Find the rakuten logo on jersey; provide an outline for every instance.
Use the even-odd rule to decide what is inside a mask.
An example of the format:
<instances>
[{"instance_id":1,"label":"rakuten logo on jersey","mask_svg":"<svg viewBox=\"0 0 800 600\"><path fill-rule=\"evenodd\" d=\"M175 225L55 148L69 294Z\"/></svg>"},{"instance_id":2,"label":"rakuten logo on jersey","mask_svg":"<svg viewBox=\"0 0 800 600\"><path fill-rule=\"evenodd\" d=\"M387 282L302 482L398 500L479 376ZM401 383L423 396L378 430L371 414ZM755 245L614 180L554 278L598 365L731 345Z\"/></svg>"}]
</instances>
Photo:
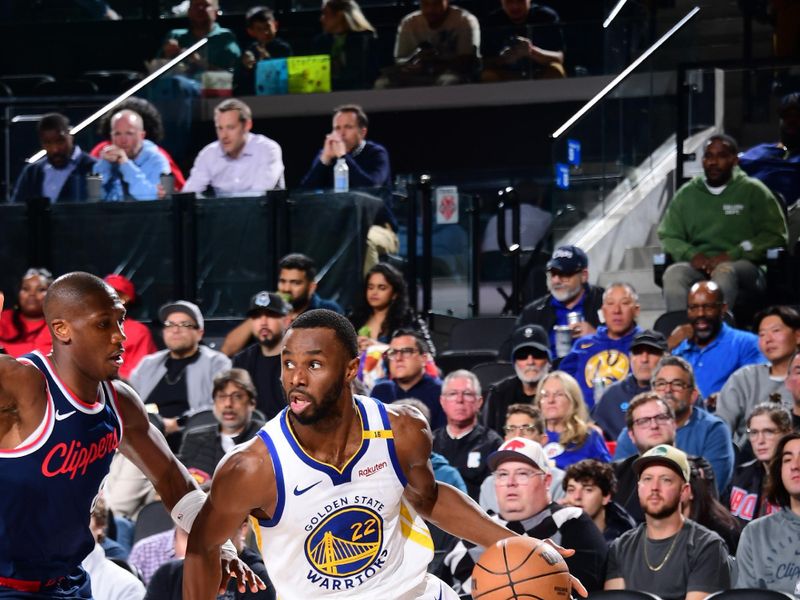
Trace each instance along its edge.
<instances>
[{"instance_id":1,"label":"rakuten logo on jersey","mask_svg":"<svg viewBox=\"0 0 800 600\"><path fill-rule=\"evenodd\" d=\"M388 462L384 461L373 466L366 467L365 469L359 469L358 474L359 477L368 477L382 470L388 466Z\"/></svg>"},{"instance_id":2,"label":"rakuten logo on jersey","mask_svg":"<svg viewBox=\"0 0 800 600\"><path fill-rule=\"evenodd\" d=\"M74 479L78 474L85 475L87 470L92 463L103 458L116 450L119 445L118 432L114 430L106 435L97 442L92 442L87 448L78 441L72 441L69 445L65 443L56 444L47 455L42 464L42 474L47 477L54 477L68 474L70 479Z\"/></svg>"}]
</instances>

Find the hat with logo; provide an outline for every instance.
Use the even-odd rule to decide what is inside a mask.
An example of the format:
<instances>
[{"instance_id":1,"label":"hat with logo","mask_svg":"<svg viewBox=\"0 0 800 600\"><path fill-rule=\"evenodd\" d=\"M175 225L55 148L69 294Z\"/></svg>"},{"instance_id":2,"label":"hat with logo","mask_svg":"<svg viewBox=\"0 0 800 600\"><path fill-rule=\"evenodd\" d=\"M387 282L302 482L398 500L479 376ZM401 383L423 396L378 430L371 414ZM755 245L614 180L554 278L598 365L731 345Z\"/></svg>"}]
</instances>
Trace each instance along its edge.
<instances>
[{"instance_id":1,"label":"hat with logo","mask_svg":"<svg viewBox=\"0 0 800 600\"><path fill-rule=\"evenodd\" d=\"M124 294L132 301L136 298L135 287L131 280L122 275L116 274L110 274L105 277L104 281L120 294Z\"/></svg>"},{"instance_id":2,"label":"hat with logo","mask_svg":"<svg viewBox=\"0 0 800 600\"><path fill-rule=\"evenodd\" d=\"M668 352L667 338L660 332L648 329L641 331L633 337L630 347L632 351L636 346L646 346L664 353Z\"/></svg>"},{"instance_id":3,"label":"hat with logo","mask_svg":"<svg viewBox=\"0 0 800 600\"><path fill-rule=\"evenodd\" d=\"M523 348L532 348L547 355L548 361L552 361L549 338L545 330L539 325L530 324L518 327L513 333L511 342L512 350L511 356L513 362L516 352Z\"/></svg>"},{"instance_id":4,"label":"hat with logo","mask_svg":"<svg viewBox=\"0 0 800 600\"><path fill-rule=\"evenodd\" d=\"M588 258L584 251L576 246L563 246L556 248L546 266L546 271L555 270L565 274L574 274L588 267Z\"/></svg>"},{"instance_id":5,"label":"hat with logo","mask_svg":"<svg viewBox=\"0 0 800 600\"><path fill-rule=\"evenodd\" d=\"M163 305L158 312L159 319L164 323L170 315L177 312L182 313L194 319L197 324L199 329L204 329L204 321L203 316L198 306L190 301L181 300Z\"/></svg>"},{"instance_id":6,"label":"hat with logo","mask_svg":"<svg viewBox=\"0 0 800 600\"><path fill-rule=\"evenodd\" d=\"M686 453L670 445L662 444L652 448L634 461L632 466L635 473L640 476L642 471L647 467L653 464L661 464L675 471L683 477L686 482L690 482L690 467Z\"/></svg>"},{"instance_id":7,"label":"hat with logo","mask_svg":"<svg viewBox=\"0 0 800 600\"><path fill-rule=\"evenodd\" d=\"M487 457L487 463L492 471L496 470L502 462L513 461L518 461L527 463L545 473L550 473L549 463L546 455L542 447L539 443L529 439L520 437L515 437L503 443L498 449Z\"/></svg>"},{"instance_id":8,"label":"hat with logo","mask_svg":"<svg viewBox=\"0 0 800 600\"><path fill-rule=\"evenodd\" d=\"M290 307L279 294L275 292L261 291L256 294L251 298L247 316L251 317L261 312L268 312L273 313L279 316L286 316L290 311Z\"/></svg>"}]
</instances>

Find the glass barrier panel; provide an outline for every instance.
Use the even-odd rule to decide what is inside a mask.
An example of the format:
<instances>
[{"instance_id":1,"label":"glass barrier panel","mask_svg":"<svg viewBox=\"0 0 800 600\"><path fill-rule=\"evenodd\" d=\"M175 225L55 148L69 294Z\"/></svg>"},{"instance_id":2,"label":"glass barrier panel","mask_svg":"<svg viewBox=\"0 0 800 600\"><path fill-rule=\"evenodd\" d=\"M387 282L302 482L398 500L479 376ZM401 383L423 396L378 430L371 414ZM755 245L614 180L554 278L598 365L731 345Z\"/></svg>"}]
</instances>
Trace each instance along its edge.
<instances>
[{"instance_id":1,"label":"glass barrier panel","mask_svg":"<svg viewBox=\"0 0 800 600\"><path fill-rule=\"evenodd\" d=\"M157 308L169 300L174 300L174 247L171 200L142 202L77 203L53 204L49 212L53 272L57 274L78 270L90 272L102 277L110 273L120 273L135 280L140 299L132 310L132 316L142 320L157 319Z\"/></svg>"},{"instance_id":2,"label":"glass barrier panel","mask_svg":"<svg viewBox=\"0 0 800 600\"><path fill-rule=\"evenodd\" d=\"M334 300L346 311L352 307L358 294L362 293L364 265L368 230L384 204L382 199L372 194L361 192L327 193L291 193L289 204L289 250L309 255L317 263L318 294L324 298Z\"/></svg>"},{"instance_id":3,"label":"glass barrier panel","mask_svg":"<svg viewBox=\"0 0 800 600\"><path fill-rule=\"evenodd\" d=\"M16 302L15 295L19 289L21 278L28 268L46 265L30 265L28 260L30 243L27 224L27 207L23 204L6 205L0 204L0 257L2 257L2 268L0 268L0 290L5 293L5 308L11 308Z\"/></svg>"},{"instance_id":4,"label":"glass barrier panel","mask_svg":"<svg viewBox=\"0 0 800 600\"><path fill-rule=\"evenodd\" d=\"M198 200L196 206L197 244L197 295L206 317L220 317L245 314L251 297L261 290L275 290L274 267L277 261L273 258L267 234L270 216L269 197L223 198Z\"/></svg>"}]
</instances>

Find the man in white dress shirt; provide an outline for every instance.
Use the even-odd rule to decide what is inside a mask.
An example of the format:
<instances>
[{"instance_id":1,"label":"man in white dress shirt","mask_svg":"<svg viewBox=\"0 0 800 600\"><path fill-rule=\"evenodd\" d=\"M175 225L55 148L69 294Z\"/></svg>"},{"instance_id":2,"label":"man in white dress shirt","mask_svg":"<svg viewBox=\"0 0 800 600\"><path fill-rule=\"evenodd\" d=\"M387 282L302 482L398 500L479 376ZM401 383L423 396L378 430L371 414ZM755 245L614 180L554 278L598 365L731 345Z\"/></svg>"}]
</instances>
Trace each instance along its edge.
<instances>
[{"instance_id":1,"label":"man in white dress shirt","mask_svg":"<svg viewBox=\"0 0 800 600\"><path fill-rule=\"evenodd\" d=\"M252 114L249 106L237 99L231 98L223 101L215 108L214 119L218 141L210 143L198 154L188 179L182 191L203 193L211 186L216 196L254 195L285 187L282 152L278 143L260 134L251 133L252 125Z\"/></svg>"}]
</instances>

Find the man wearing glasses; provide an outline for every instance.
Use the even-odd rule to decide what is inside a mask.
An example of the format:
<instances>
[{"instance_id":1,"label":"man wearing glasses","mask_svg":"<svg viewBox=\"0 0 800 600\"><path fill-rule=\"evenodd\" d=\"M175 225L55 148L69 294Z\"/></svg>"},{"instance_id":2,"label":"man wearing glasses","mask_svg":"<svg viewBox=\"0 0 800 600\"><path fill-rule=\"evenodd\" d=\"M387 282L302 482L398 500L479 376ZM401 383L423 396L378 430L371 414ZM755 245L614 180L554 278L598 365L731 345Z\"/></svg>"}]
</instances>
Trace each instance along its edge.
<instances>
[{"instance_id":1,"label":"man wearing glasses","mask_svg":"<svg viewBox=\"0 0 800 600\"><path fill-rule=\"evenodd\" d=\"M443 455L461 474L467 486L468 493L476 502L479 498L481 484L490 472L486 460L487 456L496 450L502 444L502 439L497 433L478 423L478 417L483 401L480 384L476 376L468 370L456 370L446 377L443 384L440 401L446 418L446 425L433 431L433 451Z\"/></svg>"},{"instance_id":2,"label":"man wearing glasses","mask_svg":"<svg viewBox=\"0 0 800 600\"><path fill-rule=\"evenodd\" d=\"M179 445L181 428L186 418L194 413L212 408L212 378L221 371L231 368L231 361L227 356L200 344L204 333L204 320L200 309L193 303L184 300L180 300L160 307L158 315L162 325L163 337L166 349L145 357L131 374L130 381L149 409L156 409L163 419L166 436L172 447Z\"/></svg>"},{"instance_id":3,"label":"man wearing glasses","mask_svg":"<svg viewBox=\"0 0 800 600\"><path fill-rule=\"evenodd\" d=\"M727 487L733 472L734 456L730 429L724 421L696 405L699 396L691 365L681 357L667 356L660 361L653 374L652 388L656 395L670 406L674 414L675 440L674 445L689 455L705 457L712 465L718 490L721 494ZM617 442L615 459L625 458L636 454L636 441L627 428L621 432ZM652 415L636 415L628 420L628 425L637 428L637 419L642 427L652 426L650 422L644 423L643 417Z\"/></svg>"},{"instance_id":4,"label":"man wearing glasses","mask_svg":"<svg viewBox=\"0 0 800 600\"><path fill-rule=\"evenodd\" d=\"M235 445L240 444L254 437L260 428L264 425L264 421L254 416L257 392L254 384L248 372L240 367L219 372L213 379L213 412L216 423L187 430L180 448L178 458L186 467L200 470L210 479L218 463Z\"/></svg>"},{"instance_id":5,"label":"man wearing glasses","mask_svg":"<svg viewBox=\"0 0 800 600\"><path fill-rule=\"evenodd\" d=\"M446 421L439 399L443 385L440 379L429 374L424 371L429 358L429 350L426 342L416 331L409 329L399 329L393 333L389 348L384 355L388 363L389 379L378 380L373 388L371 396L388 404L400 399L413 398L421 400L431 411L431 429L434 430L443 426Z\"/></svg>"},{"instance_id":6,"label":"man wearing glasses","mask_svg":"<svg viewBox=\"0 0 800 600\"><path fill-rule=\"evenodd\" d=\"M689 323L677 329L669 339L673 355L682 357L691 364L696 373L698 390L703 398L719 392L731 374L743 366L768 362L758 347L758 336L752 333L731 327L722 320L728 307L720 287L712 281L694 284L688 295L687 312ZM681 337L687 338L678 343Z\"/></svg>"},{"instance_id":7,"label":"man wearing glasses","mask_svg":"<svg viewBox=\"0 0 800 600\"><path fill-rule=\"evenodd\" d=\"M531 440L543 445L548 442L548 437L545 431L545 422L537 405L524 403L517 403L508 407L505 418L505 424L502 429L505 441L520 437ZM482 508L488 512L498 513L499 510L493 475L489 475L482 484L480 490L479 503ZM551 483L550 493L552 501L558 502L566 496L562 484L566 472L554 465L553 461L548 461Z\"/></svg>"},{"instance_id":8,"label":"man wearing glasses","mask_svg":"<svg viewBox=\"0 0 800 600\"><path fill-rule=\"evenodd\" d=\"M488 464L494 474L494 484L499 507L499 514L493 514L493 518L515 532L543 539L548 538L575 550L575 554L565 559L571 573L579 578L589 592L602 589L605 573L607 546L602 534L582 508L561 505L552 501L550 493L552 480L549 463L541 445L533 440L521 437L515 437L505 442L488 457ZM459 541L444 562L452 567L454 581L461 581L461 592L471 592L470 577L475 558L481 556L470 543Z\"/></svg>"}]
</instances>

